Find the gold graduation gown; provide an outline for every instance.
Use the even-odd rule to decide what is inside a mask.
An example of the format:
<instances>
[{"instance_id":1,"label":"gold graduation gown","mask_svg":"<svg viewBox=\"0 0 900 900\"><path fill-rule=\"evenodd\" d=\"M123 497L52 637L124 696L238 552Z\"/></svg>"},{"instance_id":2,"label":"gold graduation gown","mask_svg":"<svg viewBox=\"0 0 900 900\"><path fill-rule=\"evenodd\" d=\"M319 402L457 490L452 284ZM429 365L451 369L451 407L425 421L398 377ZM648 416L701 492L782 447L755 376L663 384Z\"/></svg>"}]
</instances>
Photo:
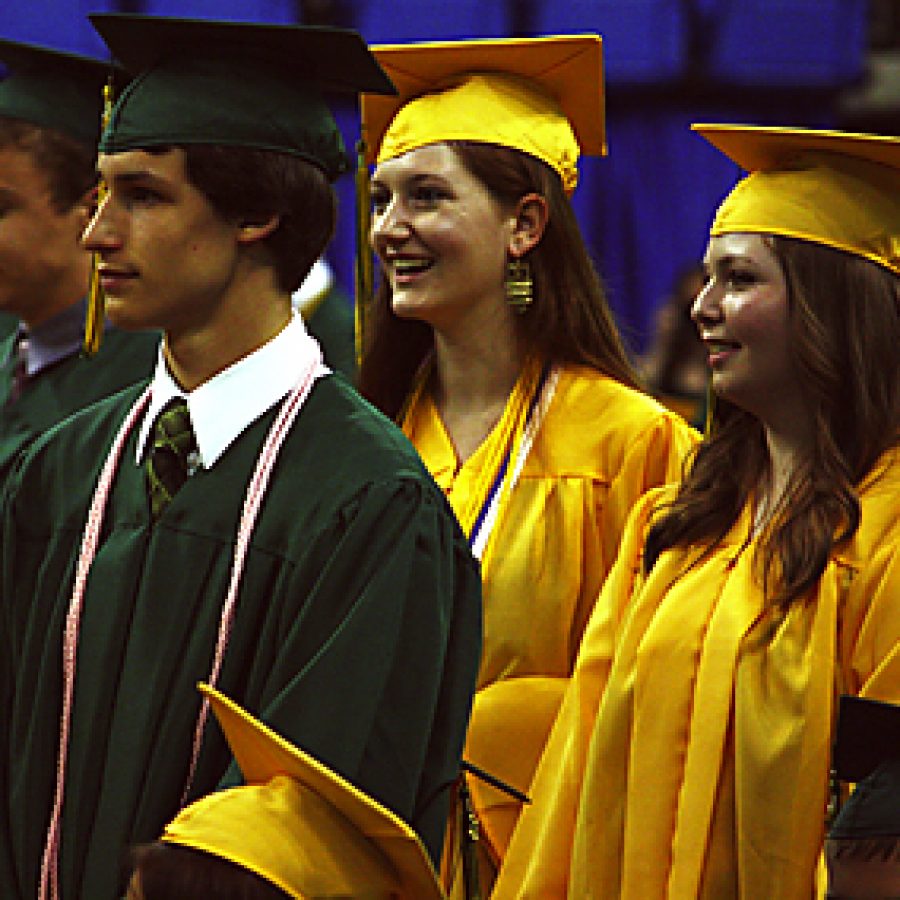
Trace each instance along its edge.
<instances>
[{"instance_id":1,"label":"gold graduation gown","mask_svg":"<svg viewBox=\"0 0 900 900\"><path fill-rule=\"evenodd\" d=\"M590 369L570 367L560 370L557 386L516 485L501 507L482 559L485 638L465 757L526 793L575 661L584 626L616 553L629 509L648 488L680 478L682 462L698 436L678 417L648 397ZM469 503L483 466L497 456L495 443L502 438L500 423L462 466L427 391L421 391L405 418L404 428L439 486L446 492L457 515ZM501 859L519 811L519 803L476 779L469 779L473 797L495 863Z\"/></svg>"},{"instance_id":2,"label":"gold graduation gown","mask_svg":"<svg viewBox=\"0 0 900 900\"><path fill-rule=\"evenodd\" d=\"M807 900L815 893L816 865L823 839L835 697L840 691L900 703L900 514L900 450L887 454L861 486L862 522L853 540L835 551L808 600L781 616L766 612L752 565L749 504L718 550L699 562L696 549L664 552L646 580L640 572L644 535L652 511L673 489L651 492L636 508L624 535L622 550L588 625L575 672L532 786L533 804L520 819L493 896L497 900L513 898L634 898L745 898L749 900Z\"/></svg>"}]
</instances>

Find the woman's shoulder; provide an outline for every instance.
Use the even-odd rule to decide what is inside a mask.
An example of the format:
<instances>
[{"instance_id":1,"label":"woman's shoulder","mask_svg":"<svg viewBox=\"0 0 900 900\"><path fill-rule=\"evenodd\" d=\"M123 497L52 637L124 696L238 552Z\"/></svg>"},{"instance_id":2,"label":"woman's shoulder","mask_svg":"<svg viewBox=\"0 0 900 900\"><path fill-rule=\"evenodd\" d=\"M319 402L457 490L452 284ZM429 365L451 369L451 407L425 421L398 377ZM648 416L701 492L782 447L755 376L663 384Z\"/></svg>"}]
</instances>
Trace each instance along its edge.
<instances>
[{"instance_id":1,"label":"woman's shoulder","mask_svg":"<svg viewBox=\"0 0 900 900\"><path fill-rule=\"evenodd\" d=\"M837 545L836 559L855 566L864 566L874 558L897 553L900 548L900 447L895 447L885 452L861 483L858 489L860 505L860 524L851 541L844 545Z\"/></svg>"},{"instance_id":2,"label":"woman's shoulder","mask_svg":"<svg viewBox=\"0 0 900 900\"><path fill-rule=\"evenodd\" d=\"M559 405L596 418L598 424L608 423L612 427L625 428L638 431L655 422L676 422L681 426L687 427L682 418L669 410L646 392L626 385L596 370L582 366L561 366L559 370L557 393L559 398Z\"/></svg>"},{"instance_id":3,"label":"woman's shoulder","mask_svg":"<svg viewBox=\"0 0 900 900\"><path fill-rule=\"evenodd\" d=\"M542 428L542 442L564 469L579 468L586 464L604 469L600 476L617 470L629 453L645 451L683 456L700 437L679 415L668 410L647 394L627 386L595 370L582 367L563 367L559 370L556 389Z\"/></svg>"}]
</instances>

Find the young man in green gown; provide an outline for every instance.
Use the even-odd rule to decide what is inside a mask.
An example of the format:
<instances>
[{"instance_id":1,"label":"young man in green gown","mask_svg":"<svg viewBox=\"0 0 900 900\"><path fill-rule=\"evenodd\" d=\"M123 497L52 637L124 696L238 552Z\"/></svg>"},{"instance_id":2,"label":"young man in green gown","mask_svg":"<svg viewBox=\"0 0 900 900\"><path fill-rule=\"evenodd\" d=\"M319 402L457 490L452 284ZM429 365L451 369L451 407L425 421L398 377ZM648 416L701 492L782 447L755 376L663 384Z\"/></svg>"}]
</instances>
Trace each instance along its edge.
<instances>
[{"instance_id":1,"label":"young man in green gown","mask_svg":"<svg viewBox=\"0 0 900 900\"><path fill-rule=\"evenodd\" d=\"M448 506L402 434L323 367L317 345L291 310L291 296L332 233L333 200L329 181L347 166L338 133L317 89L389 90L389 83L355 33L117 16L91 17L116 57L138 75L117 103L100 143L99 167L105 191L84 241L97 254L110 319L121 328L163 330L163 351L151 381L91 406L33 444L11 482L4 509L0 591L0 896L13 900L38 896L113 900L121 895L120 864L127 846L153 839L184 803L240 778L224 742L206 723L194 684L208 680L290 740L411 823L436 860L460 756L480 651L481 607L478 571Z\"/></svg>"},{"instance_id":2,"label":"young man in green gown","mask_svg":"<svg viewBox=\"0 0 900 900\"><path fill-rule=\"evenodd\" d=\"M8 72L0 83L0 314L0 483L24 447L36 436L73 412L143 378L155 357L159 337L148 334L126 334L112 328L96 359L84 360L81 355L91 257L80 244L80 235L90 218L96 179L95 162L101 110L101 90L110 66L88 58L23 43L0 40L0 59Z\"/></svg>"}]
</instances>

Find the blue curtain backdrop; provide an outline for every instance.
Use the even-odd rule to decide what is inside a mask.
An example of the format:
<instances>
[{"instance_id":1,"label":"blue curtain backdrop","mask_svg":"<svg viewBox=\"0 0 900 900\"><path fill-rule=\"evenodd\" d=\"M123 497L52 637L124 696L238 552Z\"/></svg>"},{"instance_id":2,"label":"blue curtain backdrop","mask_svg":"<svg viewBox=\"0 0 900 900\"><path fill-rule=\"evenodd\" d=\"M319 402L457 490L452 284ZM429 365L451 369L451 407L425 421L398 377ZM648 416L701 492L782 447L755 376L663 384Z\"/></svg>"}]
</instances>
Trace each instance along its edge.
<instances>
[{"instance_id":1,"label":"blue curtain backdrop","mask_svg":"<svg viewBox=\"0 0 900 900\"><path fill-rule=\"evenodd\" d=\"M354 27L371 43L597 31L603 35L607 91L609 156L583 160L581 180L573 201L590 250L608 286L613 308L628 343L639 352L649 336L653 314L679 271L702 256L707 229L716 204L740 175L734 166L689 131L691 121L723 121L827 127L834 122L834 103L840 89L854 83L863 74L866 37L867 0L449 0L57 0L6 0L0 4L0 36L101 55L104 47L86 21L88 11L116 11L282 23L305 21ZM347 177L337 185L340 216L337 236L328 254L343 284L353 286L353 184ZM358 137L355 109L344 105L336 113L350 149Z\"/></svg>"}]
</instances>

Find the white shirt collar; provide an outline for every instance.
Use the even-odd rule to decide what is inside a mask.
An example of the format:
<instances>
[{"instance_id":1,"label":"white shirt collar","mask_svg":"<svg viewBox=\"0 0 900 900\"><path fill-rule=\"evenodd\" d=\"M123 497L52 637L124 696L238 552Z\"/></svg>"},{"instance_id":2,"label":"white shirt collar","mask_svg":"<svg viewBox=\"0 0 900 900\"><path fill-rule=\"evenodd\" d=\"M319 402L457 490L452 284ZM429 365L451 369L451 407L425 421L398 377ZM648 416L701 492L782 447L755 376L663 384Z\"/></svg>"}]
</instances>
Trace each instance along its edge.
<instances>
[{"instance_id":1,"label":"white shirt collar","mask_svg":"<svg viewBox=\"0 0 900 900\"><path fill-rule=\"evenodd\" d=\"M141 464L153 424L158 414L172 398L185 397L199 448L199 464L205 468L212 467L234 440L256 419L290 392L302 375L311 351L319 352L318 344L308 333L299 315L294 315L288 325L271 340L254 352L236 362L189 393L182 390L169 373L161 346L151 386L151 400L142 422L137 441L136 462ZM330 370L321 363L317 375L325 374Z\"/></svg>"}]
</instances>

